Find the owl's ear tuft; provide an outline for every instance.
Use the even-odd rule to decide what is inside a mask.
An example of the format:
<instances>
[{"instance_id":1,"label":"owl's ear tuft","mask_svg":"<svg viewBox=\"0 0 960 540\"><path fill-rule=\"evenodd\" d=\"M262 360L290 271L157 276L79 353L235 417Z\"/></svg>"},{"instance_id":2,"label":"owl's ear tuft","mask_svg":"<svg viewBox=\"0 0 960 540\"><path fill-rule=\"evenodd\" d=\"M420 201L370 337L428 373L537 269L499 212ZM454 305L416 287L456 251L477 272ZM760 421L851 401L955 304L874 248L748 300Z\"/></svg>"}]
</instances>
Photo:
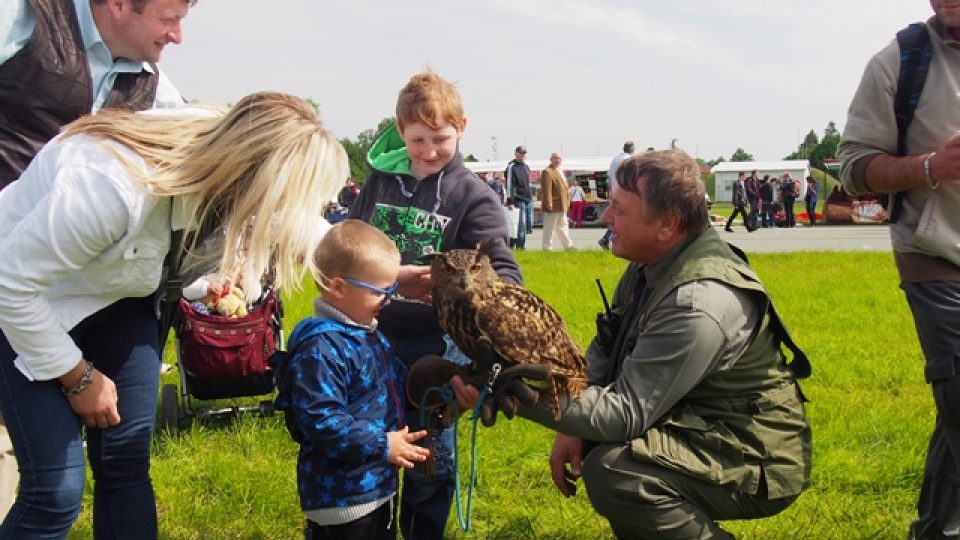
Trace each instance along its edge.
<instances>
[{"instance_id":1,"label":"owl's ear tuft","mask_svg":"<svg viewBox=\"0 0 960 540\"><path fill-rule=\"evenodd\" d=\"M489 238L478 243L477 248L478 253L477 256L478 260L479 257L485 255L489 256L493 250L502 240L495 238Z\"/></svg>"}]
</instances>

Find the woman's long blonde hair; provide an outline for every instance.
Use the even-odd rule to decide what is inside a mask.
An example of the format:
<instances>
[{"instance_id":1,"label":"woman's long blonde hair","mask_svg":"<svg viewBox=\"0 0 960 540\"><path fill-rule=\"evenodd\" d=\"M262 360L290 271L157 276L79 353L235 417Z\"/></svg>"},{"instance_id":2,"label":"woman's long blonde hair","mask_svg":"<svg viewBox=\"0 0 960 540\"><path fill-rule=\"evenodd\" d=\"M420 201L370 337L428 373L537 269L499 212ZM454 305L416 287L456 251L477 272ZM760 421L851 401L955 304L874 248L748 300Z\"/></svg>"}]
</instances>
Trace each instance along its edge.
<instances>
[{"instance_id":1,"label":"woman's long blonde hair","mask_svg":"<svg viewBox=\"0 0 960 540\"><path fill-rule=\"evenodd\" d=\"M133 176L155 195L194 195L198 201L198 213L192 217L191 227L210 224L223 228L227 240L219 264L221 272L228 273L238 268L246 276L261 277L275 264L275 286L292 285L295 290L301 285L303 272L302 262L315 272L312 254L316 237L315 232L325 204L334 198L349 173L346 153L333 134L320 123L316 109L297 97L273 92L261 92L244 97L222 116L206 117L171 115L143 115L114 111L103 111L96 115L84 117L67 126L64 137L85 134L118 142L143 158L151 169L147 177L132 164L128 164Z\"/></svg>"}]
</instances>

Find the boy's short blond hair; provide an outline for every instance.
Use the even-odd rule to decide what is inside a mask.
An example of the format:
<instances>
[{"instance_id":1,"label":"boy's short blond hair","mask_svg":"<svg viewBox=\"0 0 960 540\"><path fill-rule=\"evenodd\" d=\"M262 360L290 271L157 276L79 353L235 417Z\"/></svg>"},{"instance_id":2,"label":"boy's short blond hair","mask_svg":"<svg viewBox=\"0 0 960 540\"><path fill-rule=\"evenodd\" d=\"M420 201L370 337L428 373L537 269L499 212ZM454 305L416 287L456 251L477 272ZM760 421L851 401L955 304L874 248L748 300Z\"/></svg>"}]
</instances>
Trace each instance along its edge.
<instances>
[{"instance_id":1,"label":"boy's short blond hair","mask_svg":"<svg viewBox=\"0 0 960 540\"><path fill-rule=\"evenodd\" d=\"M364 269L393 262L399 265L401 255L394 243L381 231L363 221L352 219L348 219L336 224L330 228L316 248L313 258L319 275L315 275L315 282L320 290L325 290L334 277L349 277L358 279L364 275Z\"/></svg>"},{"instance_id":2,"label":"boy's short blond hair","mask_svg":"<svg viewBox=\"0 0 960 540\"><path fill-rule=\"evenodd\" d=\"M438 120L453 126L459 131L463 121L464 114L460 96L454 84L444 79L434 72L428 69L411 77L407 84L402 88L399 94L396 109L397 127L402 131L405 126L415 123L420 123L434 130L440 129L443 124L438 124Z\"/></svg>"}]
</instances>

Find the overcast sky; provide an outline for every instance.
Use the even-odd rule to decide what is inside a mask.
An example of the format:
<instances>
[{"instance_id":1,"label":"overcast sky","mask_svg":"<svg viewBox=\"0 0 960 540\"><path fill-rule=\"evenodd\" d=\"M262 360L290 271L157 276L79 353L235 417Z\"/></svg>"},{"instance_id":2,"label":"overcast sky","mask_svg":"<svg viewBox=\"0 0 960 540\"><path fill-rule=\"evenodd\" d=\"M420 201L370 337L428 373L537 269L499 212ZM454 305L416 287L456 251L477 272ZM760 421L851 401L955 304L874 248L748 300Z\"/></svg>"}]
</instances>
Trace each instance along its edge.
<instances>
[{"instance_id":1,"label":"overcast sky","mask_svg":"<svg viewBox=\"0 0 960 540\"><path fill-rule=\"evenodd\" d=\"M545 159L554 150L569 156L613 155L625 140L634 139L639 147L666 147L675 137L680 147L701 158L729 157L739 145L759 160L778 160L791 153L811 128L821 136L829 120L842 129L846 110L868 58L891 40L898 29L933 13L925 0L688 0L684 2L636 0L476 0L341 1L307 0L200 0L184 22L184 43L166 47L161 64L186 97L227 102L257 90L277 90L315 99L326 122L338 137L354 137L393 113L397 93L411 75L428 66L459 85L469 123L460 149L483 160L511 158L514 146L526 143L530 159Z\"/></svg>"}]
</instances>

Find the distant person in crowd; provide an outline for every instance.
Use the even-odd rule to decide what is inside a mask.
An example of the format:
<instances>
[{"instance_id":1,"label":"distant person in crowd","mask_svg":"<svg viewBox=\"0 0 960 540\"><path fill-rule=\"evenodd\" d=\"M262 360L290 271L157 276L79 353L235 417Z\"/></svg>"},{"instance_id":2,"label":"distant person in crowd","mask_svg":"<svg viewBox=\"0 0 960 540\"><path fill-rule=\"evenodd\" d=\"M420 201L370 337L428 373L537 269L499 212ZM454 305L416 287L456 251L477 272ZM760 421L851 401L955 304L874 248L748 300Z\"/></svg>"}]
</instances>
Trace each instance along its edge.
<instances>
[{"instance_id":1,"label":"distant person in crowd","mask_svg":"<svg viewBox=\"0 0 960 540\"><path fill-rule=\"evenodd\" d=\"M526 236L533 232L533 199L530 181L530 170L525 161L527 151L524 146L517 146L515 150L515 157L507 166L504 173L506 185L506 204L517 208L520 212L516 240L511 235L511 246L520 250L525 250Z\"/></svg>"},{"instance_id":2,"label":"distant person in crowd","mask_svg":"<svg viewBox=\"0 0 960 540\"><path fill-rule=\"evenodd\" d=\"M0 190L15 181L41 147L58 133L61 127L85 114L107 108L145 109L179 107L184 101L179 91L157 67L163 48L170 43L179 44L182 38L180 23L196 0L81 0L57 2L26 0L5 0L0 18L9 24L0 23ZM19 474L4 422L0 416L0 521L13 503Z\"/></svg>"},{"instance_id":3,"label":"distant person in crowd","mask_svg":"<svg viewBox=\"0 0 960 540\"><path fill-rule=\"evenodd\" d=\"M758 170L753 170L750 176L746 178L744 184L747 200L749 207L749 214L745 222L748 232L754 232L759 226L759 214L762 201L760 192L761 182Z\"/></svg>"},{"instance_id":4,"label":"distant person in crowd","mask_svg":"<svg viewBox=\"0 0 960 540\"><path fill-rule=\"evenodd\" d=\"M618 173L618 189L601 219L614 231L610 252L629 263L614 294L611 311L621 322L611 328L603 324L586 351L588 386L577 398L561 397L559 421L546 407L519 407L518 414L557 431L549 462L552 478L563 496L573 497L581 477L591 506L608 521L617 539L668 539L733 538L719 527L717 520L755 519L775 515L794 503L810 482L812 434L796 379L809 373L809 364L798 360L801 351L790 339L759 277L740 253L734 251L708 223L698 163L680 150L646 152L625 161ZM502 403L514 394L510 379L493 384L491 403ZM467 404L480 393L455 379L453 389ZM787 365L782 345L787 340L795 356Z\"/></svg>"},{"instance_id":5,"label":"distant person in crowd","mask_svg":"<svg viewBox=\"0 0 960 540\"><path fill-rule=\"evenodd\" d=\"M622 152L613 157L607 172L606 180L607 192L607 198L612 199L613 193L616 188L616 173L621 163L635 153L636 148L633 141L628 140L623 143ZM609 244L612 232L608 229L597 243L604 249L609 249ZM648 151L653 149L649 147Z\"/></svg>"},{"instance_id":6,"label":"distant person in crowd","mask_svg":"<svg viewBox=\"0 0 960 540\"><path fill-rule=\"evenodd\" d=\"M573 227L578 228L582 227L584 219L584 211L586 207L585 194L583 188L578 181L574 179L571 183L569 189L570 211L569 217Z\"/></svg>"},{"instance_id":7,"label":"distant person in crowd","mask_svg":"<svg viewBox=\"0 0 960 540\"><path fill-rule=\"evenodd\" d=\"M785 226L789 228L795 227L795 212L794 207L796 199L799 195L800 191L800 187L799 182L795 180L785 171L780 179L780 195L785 214Z\"/></svg>"},{"instance_id":8,"label":"distant person in crowd","mask_svg":"<svg viewBox=\"0 0 960 540\"><path fill-rule=\"evenodd\" d=\"M770 175L764 175L760 188L762 204L761 209L761 228L768 228L773 227L774 223L773 215L774 211L774 187Z\"/></svg>"},{"instance_id":9,"label":"distant person in crowd","mask_svg":"<svg viewBox=\"0 0 960 540\"><path fill-rule=\"evenodd\" d=\"M396 290L400 263L400 252L384 233L362 221L347 220L332 227L314 252L315 279L320 295L314 302L314 315L299 322L290 337L289 355L277 355L274 361L278 393L276 400L277 409L284 411L291 436L301 445L297 460L297 482L301 509L306 515L306 538L313 540L367 539L390 540L396 538L395 511L399 467L410 468L428 458L429 450L413 443L428 435L425 430L410 432L403 419L404 394L395 370L399 369L386 339L377 328L377 315Z\"/></svg>"},{"instance_id":10,"label":"distant person in crowd","mask_svg":"<svg viewBox=\"0 0 960 540\"><path fill-rule=\"evenodd\" d=\"M447 346L429 295L431 287L430 267L426 257L437 252L463 248L472 249L483 240L508 237L505 213L495 194L465 167L458 148L467 124L460 95L455 86L430 69L412 76L399 93L395 110L396 124L387 128L372 145L367 157L372 170L351 213L351 218L366 221L386 232L401 252L398 296L379 312L378 327L388 339L404 371L423 355L453 355L460 351ZM404 472L399 521L400 530L406 540L443 538L455 488L454 449L455 423L444 429L436 429L423 441L433 450L432 475L420 464ZM510 249L501 241L490 250L491 264L501 278L514 283L522 283L520 270ZM439 409L428 415L423 426L420 411L409 406L403 414L412 431L439 426Z\"/></svg>"},{"instance_id":11,"label":"distant person in crowd","mask_svg":"<svg viewBox=\"0 0 960 540\"><path fill-rule=\"evenodd\" d=\"M358 188L352 177L347 179L344 186L338 194L337 200L340 206L348 212L355 202L359 195L360 189Z\"/></svg>"},{"instance_id":12,"label":"distant person in crowd","mask_svg":"<svg viewBox=\"0 0 960 540\"><path fill-rule=\"evenodd\" d=\"M818 198L819 186L813 176L806 176L807 188L804 198L806 211L808 215L809 226L814 227L816 224L816 209Z\"/></svg>"},{"instance_id":13,"label":"distant person in crowd","mask_svg":"<svg viewBox=\"0 0 960 540\"><path fill-rule=\"evenodd\" d=\"M506 193L504 184L501 178L498 178L495 174L492 178L487 181L489 186L494 192L500 201L502 205L506 203Z\"/></svg>"},{"instance_id":14,"label":"distant person in crowd","mask_svg":"<svg viewBox=\"0 0 960 540\"><path fill-rule=\"evenodd\" d=\"M323 203L335 196L349 170L346 154L332 133L319 122L316 109L297 97L266 92L245 96L224 114L187 108L176 114L150 114L113 110L82 117L68 125L37 154L17 181L0 192L0 249L8 258L0 268L0 405L20 464L21 479L18 497L0 527L0 538L65 538L82 506L87 460L93 475L93 538L157 538L157 514L150 474L150 455L158 392L161 338L152 294L161 284L166 255L171 249L184 253L218 229L228 238L244 239L242 253L226 241L215 255L220 269L240 268L241 275L259 279L271 268L277 288L300 283L304 255L314 249L315 230ZM173 243L172 229L185 231L184 241Z\"/></svg>"},{"instance_id":15,"label":"distant person in crowd","mask_svg":"<svg viewBox=\"0 0 960 540\"><path fill-rule=\"evenodd\" d=\"M911 122L904 132L903 148L898 149L898 130L894 112L902 54L896 39L870 58L849 109L847 121L838 150L841 180L850 194L879 193L896 194L889 227L900 283L912 312L920 344L926 360L925 377L931 388L936 409L935 427L929 445L917 507L918 515L907 536L914 539L957 538L960 534L960 352L960 134L960 111L957 107L957 97L960 93L960 44L960 10L953 0L930 0L934 15L919 28L930 41L929 70Z\"/></svg>"},{"instance_id":16,"label":"distant person in crowd","mask_svg":"<svg viewBox=\"0 0 960 540\"><path fill-rule=\"evenodd\" d=\"M550 155L550 165L542 171L540 178L541 207L543 217L542 248L549 251L553 249L553 236L556 234L563 249L568 249L573 247L569 234L567 214L569 210L570 202L568 184L561 167L563 156L559 153L555 152Z\"/></svg>"},{"instance_id":17,"label":"distant person in crowd","mask_svg":"<svg viewBox=\"0 0 960 540\"><path fill-rule=\"evenodd\" d=\"M742 171L738 173L738 177L732 186L732 199L733 211L727 221L724 230L733 233L732 224L734 220L738 215L743 221L745 226L749 231L748 222L748 215L746 210L747 202L745 187L745 172Z\"/></svg>"}]
</instances>

